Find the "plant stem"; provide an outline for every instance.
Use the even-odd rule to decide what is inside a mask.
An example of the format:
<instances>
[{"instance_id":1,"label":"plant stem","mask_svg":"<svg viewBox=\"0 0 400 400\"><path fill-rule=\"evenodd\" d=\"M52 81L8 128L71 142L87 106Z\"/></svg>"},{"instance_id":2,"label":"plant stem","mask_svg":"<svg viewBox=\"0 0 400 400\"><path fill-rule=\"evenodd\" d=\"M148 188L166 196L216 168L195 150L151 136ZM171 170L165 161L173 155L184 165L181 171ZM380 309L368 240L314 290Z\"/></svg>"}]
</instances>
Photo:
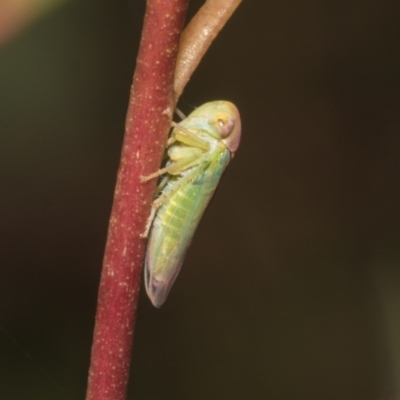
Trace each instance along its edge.
<instances>
[{"instance_id":1,"label":"plant stem","mask_svg":"<svg viewBox=\"0 0 400 400\"><path fill-rule=\"evenodd\" d=\"M178 99L182 93L184 88L206 52L215 38L241 2L241 0L207 0L190 22L182 34L178 56L175 74L174 91Z\"/></svg>"},{"instance_id":2,"label":"plant stem","mask_svg":"<svg viewBox=\"0 0 400 400\"><path fill-rule=\"evenodd\" d=\"M148 0L141 41L126 120L126 129L109 228L100 285L86 400L125 400L129 372L134 322L136 311L145 246L145 240L140 236L144 231L155 189L155 180L143 184L140 180L141 176L150 174L158 169L161 162L175 101L173 93L173 79L179 40L187 7L188 0Z\"/></svg>"}]
</instances>

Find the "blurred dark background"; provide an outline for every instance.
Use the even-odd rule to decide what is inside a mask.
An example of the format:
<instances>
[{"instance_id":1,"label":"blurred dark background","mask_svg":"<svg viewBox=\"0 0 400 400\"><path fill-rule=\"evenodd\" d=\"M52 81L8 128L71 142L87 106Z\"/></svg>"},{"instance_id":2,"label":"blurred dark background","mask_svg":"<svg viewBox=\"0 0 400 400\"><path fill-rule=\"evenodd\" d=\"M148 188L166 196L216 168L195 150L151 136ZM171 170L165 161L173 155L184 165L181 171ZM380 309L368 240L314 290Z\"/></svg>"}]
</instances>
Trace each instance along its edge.
<instances>
[{"instance_id":1,"label":"blurred dark background","mask_svg":"<svg viewBox=\"0 0 400 400\"><path fill-rule=\"evenodd\" d=\"M400 3L396 1L359 0L351 1L244 1L205 57L178 105L186 113L207 101L221 99L234 101L241 111L243 130L241 147L200 227L181 272L165 305L159 311L152 307L142 290L135 336L129 399L145 400L206 399L392 400L400 395L400 217L399 213L400 145ZM98 283L124 127L124 121L144 11L144 0L70 0L41 16L4 42L0 49L0 203L1 207L0 284L0 400L84 399ZM202 1L191 1L189 15L193 14Z\"/></svg>"}]
</instances>

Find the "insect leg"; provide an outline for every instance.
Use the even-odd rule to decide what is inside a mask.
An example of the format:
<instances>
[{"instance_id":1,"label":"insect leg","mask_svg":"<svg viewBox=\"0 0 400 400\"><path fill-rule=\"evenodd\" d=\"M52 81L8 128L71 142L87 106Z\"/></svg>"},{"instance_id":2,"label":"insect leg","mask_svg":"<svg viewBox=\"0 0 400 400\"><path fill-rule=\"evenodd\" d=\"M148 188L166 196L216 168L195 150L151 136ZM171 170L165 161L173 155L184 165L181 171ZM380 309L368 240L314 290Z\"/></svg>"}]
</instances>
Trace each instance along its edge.
<instances>
[{"instance_id":1,"label":"insect leg","mask_svg":"<svg viewBox=\"0 0 400 400\"><path fill-rule=\"evenodd\" d=\"M177 109L176 107L175 112L181 119L182 120L186 119L187 118L183 112L178 108Z\"/></svg>"},{"instance_id":2,"label":"insect leg","mask_svg":"<svg viewBox=\"0 0 400 400\"><path fill-rule=\"evenodd\" d=\"M159 169L159 170L149 175L145 176L141 176L140 179L142 183L144 183L150 180L158 177L168 172L168 165L167 167Z\"/></svg>"},{"instance_id":3,"label":"insect leg","mask_svg":"<svg viewBox=\"0 0 400 400\"><path fill-rule=\"evenodd\" d=\"M140 235L141 238L147 238L149 233L150 228L154 219L156 211L157 211L158 207L156 209L152 204L151 212L149 217L146 223L145 231L141 234Z\"/></svg>"},{"instance_id":4,"label":"insect leg","mask_svg":"<svg viewBox=\"0 0 400 400\"><path fill-rule=\"evenodd\" d=\"M164 188L168 182L168 180L171 178L168 176L166 176L162 178L158 185L156 189L156 195L158 195Z\"/></svg>"},{"instance_id":5,"label":"insect leg","mask_svg":"<svg viewBox=\"0 0 400 400\"><path fill-rule=\"evenodd\" d=\"M171 158L173 161L169 163L166 167L162 168L155 172L147 176L141 176L141 182L146 182L152 179L167 173L174 175L180 174L183 171L200 163L203 160L202 153L199 149L184 148L180 149L178 148L171 151Z\"/></svg>"},{"instance_id":6,"label":"insect leg","mask_svg":"<svg viewBox=\"0 0 400 400\"><path fill-rule=\"evenodd\" d=\"M208 151L210 147L208 142L202 139L188 129L174 122L170 123L174 127L173 136L175 140L192 147L198 148L203 150Z\"/></svg>"}]
</instances>

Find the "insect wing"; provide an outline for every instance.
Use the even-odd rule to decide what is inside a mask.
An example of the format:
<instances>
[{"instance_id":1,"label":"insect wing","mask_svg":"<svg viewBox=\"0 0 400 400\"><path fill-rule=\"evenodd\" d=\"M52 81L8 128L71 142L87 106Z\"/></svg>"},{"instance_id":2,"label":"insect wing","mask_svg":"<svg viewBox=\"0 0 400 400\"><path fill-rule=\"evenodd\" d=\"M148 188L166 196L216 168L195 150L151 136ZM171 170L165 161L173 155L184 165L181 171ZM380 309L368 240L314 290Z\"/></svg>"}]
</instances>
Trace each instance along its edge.
<instances>
[{"instance_id":1,"label":"insect wing","mask_svg":"<svg viewBox=\"0 0 400 400\"><path fill-rule=\"evenodd\" d=\"M180 270L183 260L183 256L179 257L179 253L182 248L182 244L177 244L169 256L169 262L162 275L156 274L153 267L156 263L157 254L154 250L154 245L158 240L162 240L163 231L154 227L151 235L151 239L153 243L148 246L145 267L145 283L146 291L154 306L158 308L164 303L175 280Z\"/></svg>"}]
</instances>

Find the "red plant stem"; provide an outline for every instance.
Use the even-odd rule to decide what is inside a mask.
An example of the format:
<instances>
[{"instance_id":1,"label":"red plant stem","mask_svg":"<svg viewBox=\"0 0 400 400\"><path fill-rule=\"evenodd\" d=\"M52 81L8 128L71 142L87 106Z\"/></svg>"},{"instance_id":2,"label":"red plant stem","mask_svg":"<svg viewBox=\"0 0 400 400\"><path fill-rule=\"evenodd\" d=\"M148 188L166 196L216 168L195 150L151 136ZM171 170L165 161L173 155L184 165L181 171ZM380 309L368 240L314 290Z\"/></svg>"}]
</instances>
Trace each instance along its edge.
<instances>
[{"instance_id":1,"label":"red plant stem","mask_svg":"<svg viewBox=\"0 0 400 400\"><path fill-rule=\"evenodd\" d=\"M133 332L145 246L145 240L140 236L144 231L155 189L155 180L141 184L140 177L152 173L159 168L164 150L174 105L173 84L174 70L180 35L187 7L188 0L148 0L141 41L126 120L126 129L109 228L100 285L86 400L122 400L126 398Z\"/></svg>"}]
</instances>

